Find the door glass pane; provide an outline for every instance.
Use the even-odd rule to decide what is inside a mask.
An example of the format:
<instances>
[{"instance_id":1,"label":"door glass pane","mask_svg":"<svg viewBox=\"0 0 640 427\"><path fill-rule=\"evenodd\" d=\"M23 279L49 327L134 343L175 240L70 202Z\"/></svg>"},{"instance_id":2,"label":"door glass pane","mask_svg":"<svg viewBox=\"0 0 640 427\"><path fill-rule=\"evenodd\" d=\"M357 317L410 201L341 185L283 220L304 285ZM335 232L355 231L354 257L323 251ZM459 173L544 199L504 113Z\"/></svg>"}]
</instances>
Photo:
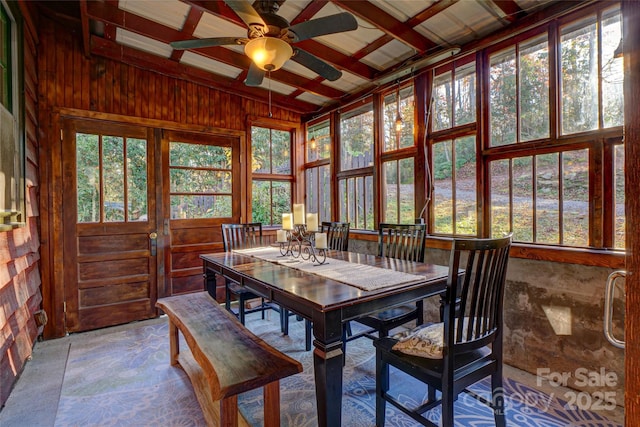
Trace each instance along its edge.
<instances>
[{"instance_id":1,"label":"door glass pane","mask_svg":"<svg viewBox=\"0 0 640 427\"><path fill-rule=\"evenodd\" d=\"M232 217L232 149L229 147L171 141L169 147L169 163L171 219L220 218Z\"/></svg>"},{"instance_id":2,"label":"door glass pane","mask_svg":"<svg viewBox=\"0 0 640 427\"><path fill-rule=\"evenodd\" d=\"M104 209L104 222L113 222L124 221L125 215L124 167L124 152L123 138L112 136L103 136L102 153L103 157L102 162L103 177Z\"/></svg>"},{"instance_id":3,"label":"door glass pane","mask_svg":"<svg viewBox=\"0 0 640 427\"><path fill-rule=\"evenodd\" d=\"M127 221L146 221L148 217L147 186L147 147L146 140L136 139L127 139L127 186L128 206L130 207L127 211Z\"/></svg>"},{"instance_id":4,"label":"door glass pane","mask_svg":"<svg viewBox=\"0 0 640 427\"><path fill-rule=\"evenodd\" d=\"M79 133L76 133L76 139L77 201L77 219L78 223L99 222L101 217L100 200L101 191L100 184L99 154L99 136Z\"/></svg>"}]
</instances>

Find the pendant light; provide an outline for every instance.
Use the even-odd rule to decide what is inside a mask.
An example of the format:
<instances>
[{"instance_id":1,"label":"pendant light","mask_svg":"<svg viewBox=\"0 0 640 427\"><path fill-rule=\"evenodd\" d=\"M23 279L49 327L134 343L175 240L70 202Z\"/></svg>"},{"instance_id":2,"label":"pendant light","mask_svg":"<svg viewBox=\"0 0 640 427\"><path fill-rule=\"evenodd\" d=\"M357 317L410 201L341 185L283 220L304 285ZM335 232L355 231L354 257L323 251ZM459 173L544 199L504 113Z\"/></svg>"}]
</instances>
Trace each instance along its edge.
<instances>
[{"instance_id":1,"label":"pendant light","mask_svg":"<svg viewBox=\"0 0 640 427\"><path fill-rule=\"evenodd\" d=\"M395 121L395 129L398 139L403 127L403 121L402 117L400 113L400 82L398 82L397 90L396 93L397 113Z\"/></svg>"}]
</instances>

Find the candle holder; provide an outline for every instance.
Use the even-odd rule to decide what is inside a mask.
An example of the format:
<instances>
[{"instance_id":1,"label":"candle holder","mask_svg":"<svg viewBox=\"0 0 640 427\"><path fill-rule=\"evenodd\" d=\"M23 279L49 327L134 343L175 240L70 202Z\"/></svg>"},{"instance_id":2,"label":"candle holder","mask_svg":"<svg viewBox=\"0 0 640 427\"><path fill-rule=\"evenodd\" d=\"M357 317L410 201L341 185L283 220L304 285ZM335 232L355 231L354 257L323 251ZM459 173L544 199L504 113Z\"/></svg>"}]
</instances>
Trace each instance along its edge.
<instances>
[{"instance_id":1,"label":"candle holder","mask_svg":"<svg viewBox=\"0 0 640 427\"><path fill-rule=\"evenodd\" d=\"M319 265L326 263L326 248L316 248L315 239L315 233L307 231L305 224L296 224L292 230L286 230L287 242L279 242L280 246L280 252L282 256L292 255L295 258L301 258L304 260L308 260Z\"/></svg>"}]
</instances>

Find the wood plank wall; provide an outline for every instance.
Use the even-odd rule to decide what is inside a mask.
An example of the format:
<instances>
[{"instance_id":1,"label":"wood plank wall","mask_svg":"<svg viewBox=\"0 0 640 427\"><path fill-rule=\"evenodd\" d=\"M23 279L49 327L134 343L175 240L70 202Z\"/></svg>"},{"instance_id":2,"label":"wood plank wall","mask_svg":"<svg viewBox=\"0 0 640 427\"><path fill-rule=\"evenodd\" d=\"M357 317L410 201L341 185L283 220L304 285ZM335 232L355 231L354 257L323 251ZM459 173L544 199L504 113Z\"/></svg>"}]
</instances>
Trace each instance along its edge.
<instances>
[{"instance_id":1,"label":"wood plank wall","mask_svg":"<svg viewBox=\"0 0 640 427\"><path fill-rule=\"evenodd\" d=\"M80 28L61 24L41 14L38 28L40 40L38 67L40 79L39 94L40 140L40 178L45 189L41 193L43 256L42 264L43 276L48 278L43 284L43 291L47 296L42 303L51 319L44 332L45 338L64 335L63 288L63 277L58 255L62 253L62 195L60 191L62 179L60 144L60 114L81 110L83 117L102 119L127 117L129 122L155 128L161 127L164 122L169 129L179 125L181 130L191 127L200 131L209 128L219 128L247 132L247 117L268 117L269 109L267 104L183 80L97 56L86 58L83 53ZM272 111L273 120L300 123L301 117L296 112L274 107Z\"/></svg>"},{"instance_id":2,"label":"wood plank wall","mask_svg":"<svg viewBox=\"0 0 640 427\"><path fill-rule=\"evenodd\" d=\"M24 4L20 4L21 10L25 16L24 29L24 80L25 102L26 155L26 226L7 232L0 232L0 308L0 385L0 407L4 404L13 386L27 359L31 355L33 343L42 329L36 325L33 313L39 310L42 300L40 285L39 246L38 221L39 217L38 200L39 185L38 180L38 134L37 97L38 77L36 63L38 39L32 9Z\"/></svg>"},{"instance_id":3,"label":"wood plank wall","mask_svg":"<svg viewBox=\"0 0 640 427\"><path fill-rule=\"evenodd\" d=\"M625 105L625 186L628 190L625 204L627 219L626 229L627 243L626 287L625 354L625 427L637 426L640 419L640 271L640 196L640 169L638 165L640 158L640 83L640 27L638 23L640 19L640 4L636 1L623 1L622 6L623 15L625 83L624 81Z\"/></svg>"}]
</instances>

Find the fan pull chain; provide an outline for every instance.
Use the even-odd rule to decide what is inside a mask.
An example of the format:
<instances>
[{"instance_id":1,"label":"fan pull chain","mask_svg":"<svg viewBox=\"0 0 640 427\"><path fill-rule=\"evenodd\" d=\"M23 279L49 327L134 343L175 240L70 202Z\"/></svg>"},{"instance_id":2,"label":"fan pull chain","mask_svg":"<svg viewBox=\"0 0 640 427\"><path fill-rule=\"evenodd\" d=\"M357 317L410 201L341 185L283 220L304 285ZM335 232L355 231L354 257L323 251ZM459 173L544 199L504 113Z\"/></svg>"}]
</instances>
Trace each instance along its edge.
<instances>
[{"instance_id":1,"label":"fan pull chain","mask_svg":"<svg viewBox=\"0 0 640 427\"><path fill-rule=\"evenodd\" d=\"M272 103L271 84L270 71L267 71L268 85L268 117L272 119Z\"/></svg>"}]
</instances>

